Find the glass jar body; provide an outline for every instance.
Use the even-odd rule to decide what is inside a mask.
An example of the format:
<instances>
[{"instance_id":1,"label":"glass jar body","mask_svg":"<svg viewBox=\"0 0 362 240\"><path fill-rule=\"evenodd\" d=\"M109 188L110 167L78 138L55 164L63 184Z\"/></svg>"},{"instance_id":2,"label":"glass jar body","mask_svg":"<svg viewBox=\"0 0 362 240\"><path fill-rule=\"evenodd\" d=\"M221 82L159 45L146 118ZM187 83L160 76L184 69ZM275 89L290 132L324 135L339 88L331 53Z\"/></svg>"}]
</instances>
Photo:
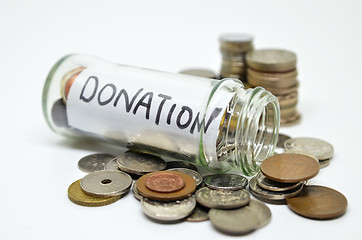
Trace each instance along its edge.
<instances>
[{"instance_id":1,"label":"glass jar body","mask_svg":"<svg viewBox=\"0 0 362 240\"><path fill-rule=\"evenodd\" d=\"M49 126L57 133L71 137L83 137L103 140L134 150L189 161L218 172L235 169L249 176L258 170L258 165L264 158L273 154L279 129L279 106L277 100L273 95L261 88L245 90L240 80L230 79L216 80L179 74L169 73L110 63L89 55L77 54L63 57L52 68L47 78L43 92L43 112Z\"/></svg>"}]
</instances>

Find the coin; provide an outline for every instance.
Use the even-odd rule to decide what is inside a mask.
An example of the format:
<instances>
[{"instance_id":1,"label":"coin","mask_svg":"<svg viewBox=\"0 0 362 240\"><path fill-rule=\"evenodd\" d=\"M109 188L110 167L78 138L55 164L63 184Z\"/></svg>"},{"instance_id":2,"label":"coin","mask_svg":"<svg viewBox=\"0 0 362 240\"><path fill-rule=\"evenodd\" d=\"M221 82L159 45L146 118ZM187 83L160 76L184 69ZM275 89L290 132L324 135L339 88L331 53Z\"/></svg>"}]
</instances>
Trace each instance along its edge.
<instances>
[{"instance_id":1,"label":"coin","mask_svg":"<svg viewBox=\"0 0 362 240\"><path fill-rule=\"evenodd\" d=\"M110 170L100 170L102 171L97 171L87 174L82 180L80 184L83 191L87 194L94 196L116 196L121 195L127 192L131 186L132 182L132 178L127 174L123 172Z\"/></svg>"},{"instance_id":2,"label":"coin","mask_svg":"<svg viewBox=\"0 0 362 240\"><path fill-rule=\"evenodd\" d=\"M239 190L217 190L211 189L207 187L203 187L196 191L195 196L198 203L204 206L209 208L226 209L231 209L240 207L244 206L248 203L250 199L250 195L247 191L243 189Z\"/></svg>"},{"instance_id":3,"label":"coin","mask_svg":"<svg viewBox=\"0 0 362 240\"><path fill-rule=\"evenodd\" d=\"M185 161L171 161L167 162L166 170L167 169L178 168L186 168L196 171L198 171L197 167L193 164Z\"/></svg>"},{"instance_id":4,"label":"coin","mask_svg":"<svg viewBox=\"0 0 362 240\"><path fill-rule=\"evenodd\" d=\"M249 35L250 34L238 33L224 33L226 34L222 34L219 38L220 46L222 52L244 53L247 51L251 50L253 47L252 40L253 42L253 36Z\"/></svg>"},{"instance_id":5,"label":"coin","mask_svg":"<svg viewBox=\"0 0 362 240\"><path fill-rule=\"evenodd\" d=\"M271 87L263 85L263 88L269 91L275 95L287 95L297 91L299 86L299 82L297 81L298 82L294 85L290 87L286 88L281 88ZM257 87L257 85L254 85L249 82L252 86Z\"/></svg>"},{"instance_id":6,"label":"coin","mask_svg":"<svg viewBox=\"0 0 362 240\"><path fill-rule=\"evenodd\" d=\"M302 190L303 188L303 184L301 184L297 187L296 188L285 191L272 191L265 189L261 188L257 183L256 177L255 177L250 180L249 187L250 192L257 198L261 200L266 202L279 201L283 201L288 198L291 197L298 195Z\"/></svg>"},{"instance_id":7,"label":"coin","mask_svg":"<svg viewBox=\"0 0 362 240\"><path fill-rule=\"evenodd\" d=\"M216 175L209 175L204 177L204 181L207 187L208 187L212 189L231 190L235 190L244 189L248 182L247 178L244 177L240 175L232 174L218 174Z\"/></svg>"},{"instance_id":8,"label":"coin","mask_svg":"<svg viewBox=\"0 0 362 240\"><path fill-rule=\"evenodd\" d=\"M80 185L81 179L80 179L70 185L68 189L68 196L70 200L74 203L78 205L92 207L102 206L110 204L114 202L115 202L121 198L121 195L117 196L109 197L98 197L90 196L84 193L81 188Z\"/></svg>"},{"instance_id":9,"label":"coin","mask_svg":"<svg viewBox=\"0 0 362 240\"><path fill-rule=\"evenodd\" d=\"M79 169L87 173L102 170L104 170L105 166L106 163L110 160L114 158L115 158L115 156L111 154L105 153L98 153L94 154L91 154L86 156L82 158L78 161L78 165Z\"/></svg>"},{"instance_id":10,"label":"coin","mask_svg":"<svg viewBox=\"0 0 362 240\"><path fill-rule=\"evenodd\" d=\"M173 192L177 191L181 189L185 186L185 182L182 177L179 176L169 172L160 172L149 176L147 178L145 181L145 186L149 189L153 191L165 193Z\"/></svg>"},{"instance_id":11,"label":"coin","mask_svg":"<svg viewBox=\"0 0 362 240\"><path fill-rule=\"evenodd\" d=\"M281 153L283 154L274 155L265 159L261 164L260 167L261 172L267 177L275 181L287 183L293 183L298 182L309 179L317 175L319 171L319 164L311 157L305 155L292 153Z\"/></svg>"},{"instance_id":12,"label":"coin","mask_svg":"<svg viewBox=\"0 0 362 240\"><path fill-rule=\"evenodd\" d=\"M292 137L289 136L284 134L279 133L278 138L278 140L276 146L282 148L284 148L284 142Z\"/></svg>"},{"instance_id":13,"label":"coin","mask_svg":"<svg viewBox=\"0 0 362 240\"><path fill-rule=\"evenodd\" d=\"M189 175L181 172L171 171L160 171L163 172L168 172L179 176L182 177L185 182L185 186L181 189L177 191L173 192L165 193L153 191L149 189L145 186L145 182L148 177L154 175L152 174L157 174L161 172L153 172L145 175L139 178L137 182L137 189L139 193L145 197L146 197L153 200L164 201L173 201L186 198L193 194L196 188L196 183L194 179Z\"/></svg>"},{"instance_id":14,"label":"coin","mask_svg":"<svg viewBox=\"0 0 362 240\"><path fill-rule=\"evenodd\" d=\"M245 234L260 228L266 225L270 222L271 216L271 212L269 208L263 203L259 201L251 199L248 205L241 208L230 210L211 209L209 212L209 216L212 223L215 228L223 232L230 234Z\"/></svg>"},{"instance_id":15,"label":"coin","mask_svg":"<svg viewBox=\"0 0 362 240\"><path fill-rule=\"evenodd\" d=\"M212 70L200 68L193 68L191 69L186 69L179 72L182 74L183 74L195 76L214 79L216 78L216 75Z\"/></svg>"},{"instance_id":16,"label":"coin","mask_svg":"<svg viewBox=\"0 0 362 240\"><path fill-rule=\"evenodd\" d=\"M348 205L347 200L345 196L339 192L333 189L327 187L321 186L312 185L310 186L306 186L300 195L296 197L287 199L287 203L290 209L296 213L300 215L308 218L317 219L329 219L336 218L344 214Z\"/></svg>"},{"instance_id":17,"label":"coin","mask_svg":"<svg viewBox=\"0 0 362 240\"><path fill-rule=\"evenodd\" d=\"M66 106L63 101L62 99L57 99L59 100L55 101L52 107L51 112L52 119L54 123L57 127L69 127L66 111Z\"/></svg>"},{"instance_id":18,"label":"coin","mask_svg":"<svg viewBox=\"0 0 362 240\"><path fill-rule=\"evenodd\" d=\"M191 214L196 205L195 197L192 196L185 199L177 201L167 202L161 202L153 200L146 198L141 198L141 204L143 212L148 216L154 219L161 221L174 221L182 219L186 217Z\"/></svg>"},{"instance_id":19,"label":"coin","mask_svg":"<svg viewBox=\"0 0 362 240\"><path fill-rule=\"evenodd\" d=\"M246 55L246 59L248 66L254 70L268 72L287 72L295 69L297 57L294 53L286 50L276 49L264 49L260 50L249 51Z\"/></svg>"},{"instance_id":20,"label":"coin","mask_svg":"<svg viewBox=\"0 0 362 240\"><path fill-rule=\"evenodd\" d=\"M320 169L327 167L330 163L330 159L325 159L327 160L321 160L319 161L320 167Z\"/></svg>"},{"instance_id":21,"label":"coin","mask_svg":"<svg viewBox=\"0 0 362 240\"><path fill-rule=\"evenodd\" d=\"M272 191L276 191L278 192L291 190L299 187L303 184L302 182L292 183L287 183L277 182L267 178L263 174L259 172L256 177L256 181L258 185L262 188L266 190Z\"/></svg>"},{"instance_id":22,"label":"coin","mask_svg":"<svg viewBox=\"0 0 362 240\"><path fill-rule=\"evenodd\" d=\"M117 162L120 169L125 172L134 174L141 175L151 172L158 171L160 171L166 168L166 162L162 159L159 157L143 153L129 151L122 154L117 157Z\"/></svg>"},{"instance_id":23,"label":"coin","mask_svg":"<svg viewBox=\"0 0 362 240\"><path fill-rule=\"evenodd\" d=\"M278 99L280 106L281 107L285 107L296 106L298 102L298 92L292 92L292 93L285 95L280 95L276 96Z\"/></svg>"},{"instance_id":24,"label":"coin","mask_svg":"<svg viewBox=\"0 0 362 240\"><path fill-rule=\"evenodd\" d=\"M198 187L202 184L203 180L203 177L196 171L186 168L169 168L171 169L167 169L171 171L176 171L185 173L191 176L196 182L196 186Z\"/></svg>"},{"instance_id":25,"label":"coin","mask_svg":"<svg viewBox=\"0 0 362 240\"><path fill-rule=\"evenodd\" d=\"M198 204L196 204L196 206L191 214L186 219L186 221L193 222L199 222L208 220L209 218L208 214L209 210L209 209L202 206Z\"/></svg>"},{"instance_id":26,"label":"coin","mask_svg":"<svg viewBox=\"0 0 362 240\"><path fill-rule=\"evenodd\" d=\"M74 81L78 76L85 68L83 67L79 67L65 74L61 81L61 89L60 93L62 98L64 102L65 103L69 93L71 87Z\"/></svg>"},{"instance_id":27,"label":"coin","mask_svg":"<svg viewBox=\"0 0 362 240\"><path fill-rule=\"evenodd\" d=\"M120 171L119 167L118 166L117 160L118 159L114 158L112 159L107 162L106 163L104 167L105 170L111 170Z\"/></svg>"},{"instance_id":28,"label":"coin","mask_svg":"<svg viewBox=\"0 0 362 240\"><path fill-rule=\"evenodd\" d=\"M286 150L298 150L309 153L315 156L320 160L324 160L332 158L334 150L332 145L329 143L323 140L315 138L300 137L298 138L292 138L286 141L284 144Z\"/></svg>"},{"instance_id":29,"label":"coin","mask_svg":"<svg viewBox=\"0 0 362 240\"><path fill-rule=\"evenodd\" d=\"M132 188L132 192L134 196L137 200L140 200L144 197L138 192L137 187L137 182L136 180L133 184Z\"/></svg>"},{"instance_id":30,"label":"coin","mask_svg":"<svg viewBox=\"0 0 362 240\"><path fill-rule=\"evenodd\" d=\"M293 116L286 118L281 118L280 121L280 125L285 127L288 126L292 126L299 123L301 120L301 116L297 111Z\"/></svg>"}]
</instances>

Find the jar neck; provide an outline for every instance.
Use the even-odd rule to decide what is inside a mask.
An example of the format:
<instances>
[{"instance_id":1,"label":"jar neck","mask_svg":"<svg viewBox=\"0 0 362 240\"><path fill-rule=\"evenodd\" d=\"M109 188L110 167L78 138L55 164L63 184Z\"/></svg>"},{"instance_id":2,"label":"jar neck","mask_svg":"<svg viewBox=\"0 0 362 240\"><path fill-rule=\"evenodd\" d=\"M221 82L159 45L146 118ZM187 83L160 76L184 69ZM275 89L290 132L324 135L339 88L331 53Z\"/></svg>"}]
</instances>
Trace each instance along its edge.
<instances>
[{"instance_id":1,"label":"jar neck","mask_svg":"<svg viewBox=\"0 0 362 240\"><path fill-rule=\"evenodd\" d=\"M259 171L259 166L262 161L273 154L276 146L279 129L280 113L278 99L268 91L260 87L256 88L246 90L242 88L235 89L235 94L231 101L225 113L225 117L220 127L219 135L217 145L218 164L222 165L222 169L228 167L242 172L246 175L253 175Z\"/></svg>"}]
</instances>

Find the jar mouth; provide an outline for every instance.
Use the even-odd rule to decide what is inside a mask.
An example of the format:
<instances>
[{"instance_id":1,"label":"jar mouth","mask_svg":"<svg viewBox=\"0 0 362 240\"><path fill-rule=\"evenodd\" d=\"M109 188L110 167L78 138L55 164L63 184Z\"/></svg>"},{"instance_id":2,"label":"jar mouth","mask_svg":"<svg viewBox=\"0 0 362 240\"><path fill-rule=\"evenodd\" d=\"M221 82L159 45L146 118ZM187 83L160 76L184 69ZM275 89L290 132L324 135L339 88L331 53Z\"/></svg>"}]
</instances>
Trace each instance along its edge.
<instances>
[{"instance_id":1,"label":"jar mouth","mask_svg":"<svg viewBox=\"0 0 362 240\"><path fill-rule=\"evenodd\" d=\"M259 170L259 166L263 160L273 154L276 146L279 129L280 113L278 99L268 91L260 87L252 89L241 89L236 92L234 97L230 103L227 119L229 119L220 130L220 139L218 148L219 164L225 165L226 163L237 171L240 171L249 176L256 174Z\"/></svg>"}]
</instances>

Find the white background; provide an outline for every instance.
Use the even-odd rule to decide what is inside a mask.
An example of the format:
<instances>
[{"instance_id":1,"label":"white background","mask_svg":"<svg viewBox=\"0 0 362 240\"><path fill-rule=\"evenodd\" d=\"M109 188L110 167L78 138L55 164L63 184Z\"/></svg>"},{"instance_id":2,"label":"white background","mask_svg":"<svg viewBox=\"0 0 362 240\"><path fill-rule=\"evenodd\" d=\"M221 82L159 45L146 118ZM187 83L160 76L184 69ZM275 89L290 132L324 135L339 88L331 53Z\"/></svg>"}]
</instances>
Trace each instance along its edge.
<instances>
[{"instance_id":1,"label":"white background","mask_svg":"<svg viewBox=\"0 0 362 240\"><path fill-rule=\"evenodd\" d=\"M362 81L361 66L362 46L362 1L207 1L101 1L29 1L1 0L0 5L0 73L1 133L0 216L0 239L141 239L182 239L186 238L211 239L234 238L220 233L214 229L209 221L200 223L158 224L143 216L139 202L130 194L114 204L105 207L91 208L77 206L68 200L67 189L70 184L85 175L77 167L78 160L85 155L98 151L118 153L123 150L106 144L76 142L54 134L46 124L41 111L41 93L46 76L52 65L65 54L76 52L92 54L115 62L173 72L190 67L206 67L218 71L221 63L218 40L220 34L226 32L245 32L254 35L256 48L275 47L288 49L297 53L300 84L300 102L298 107L304 118L298 126L280 129L293 137L304 136L317 137L331 142L335 148L335 155L329 167L323 169L310 183L328 186L339 190L348 198L349 204L345 215L336 220L320 221L305 219L293 213L284 205L268 205L272 211L272 220L269 225L249 235L239 238L250 239L338 239L362 239L361 219L362 209L361 171L362 167L361 147L362 101L361 93Z\"/></svg>"}]
</instances>

